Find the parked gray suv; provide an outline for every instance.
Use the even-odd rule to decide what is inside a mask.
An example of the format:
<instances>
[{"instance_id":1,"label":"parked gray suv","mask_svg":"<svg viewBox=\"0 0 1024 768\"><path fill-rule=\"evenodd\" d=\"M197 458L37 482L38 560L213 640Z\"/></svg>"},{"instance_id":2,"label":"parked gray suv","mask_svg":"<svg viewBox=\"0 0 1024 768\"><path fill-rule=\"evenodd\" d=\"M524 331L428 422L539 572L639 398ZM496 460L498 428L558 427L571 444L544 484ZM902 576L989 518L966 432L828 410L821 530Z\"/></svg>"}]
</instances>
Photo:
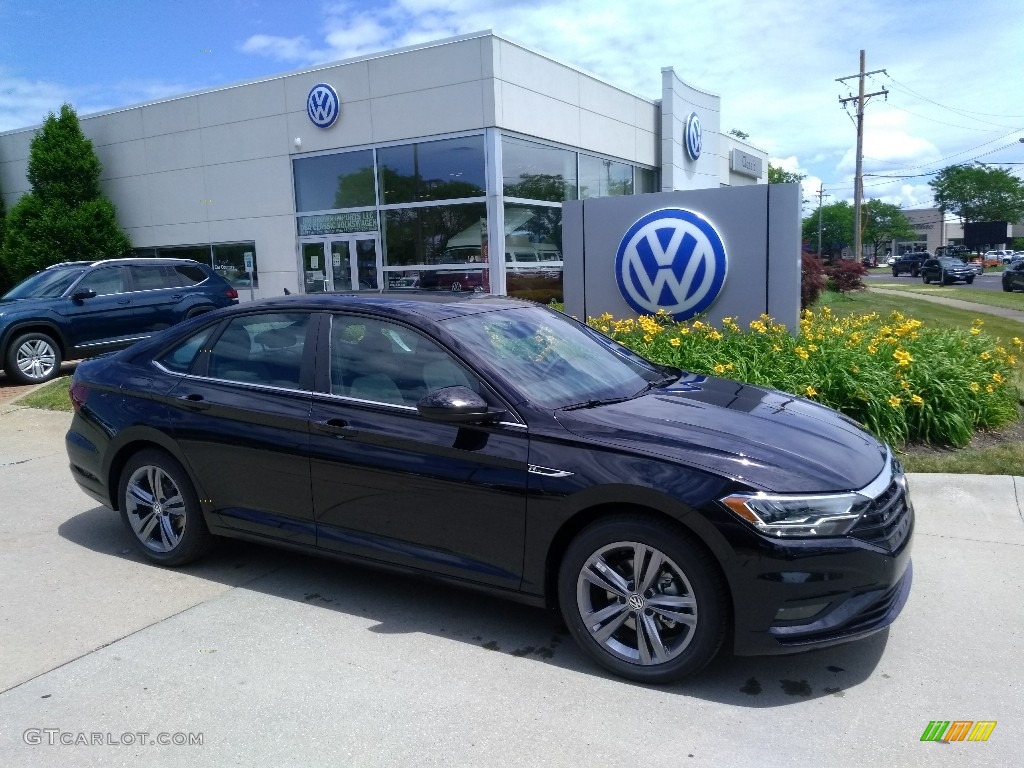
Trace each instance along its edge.
<instances>
[{"instance_id":1,"label":"parked gray suv","mask_svg":"<svg viewBox=\"0 0 1024 768\"><path fill-rule=\"evenodd\" d=\"M25 279L0 299L0 365L10 379L26 384L43 382L58 375L62 360L84 358L124 347L183 320L208 311L238 303L237 291L207 265L185 259L125 258L90 262L67 262L51 266Z\"/></svg>"}]
</instances>

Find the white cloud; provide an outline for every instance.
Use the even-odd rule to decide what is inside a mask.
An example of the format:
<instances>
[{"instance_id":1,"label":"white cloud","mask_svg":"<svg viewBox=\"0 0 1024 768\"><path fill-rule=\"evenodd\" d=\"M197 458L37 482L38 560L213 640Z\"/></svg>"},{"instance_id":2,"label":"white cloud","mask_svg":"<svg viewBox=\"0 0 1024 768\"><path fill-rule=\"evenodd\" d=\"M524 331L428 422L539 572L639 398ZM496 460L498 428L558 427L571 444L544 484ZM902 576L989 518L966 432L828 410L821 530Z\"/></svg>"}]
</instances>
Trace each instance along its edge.
<instances>
[{"instance_id":1,"label":"white cloud","mask_svg":"<svg viewBox=\"0 0 1024 768\"><path fill-rule=\"evenodd\" d=\"M309 40L305 36L285 37L261 34L257 34L250 37L243 42L239 48L240 52L257 54L288 63L316 63L316 54L311 51Z\"/></svg>"}]
</instances>

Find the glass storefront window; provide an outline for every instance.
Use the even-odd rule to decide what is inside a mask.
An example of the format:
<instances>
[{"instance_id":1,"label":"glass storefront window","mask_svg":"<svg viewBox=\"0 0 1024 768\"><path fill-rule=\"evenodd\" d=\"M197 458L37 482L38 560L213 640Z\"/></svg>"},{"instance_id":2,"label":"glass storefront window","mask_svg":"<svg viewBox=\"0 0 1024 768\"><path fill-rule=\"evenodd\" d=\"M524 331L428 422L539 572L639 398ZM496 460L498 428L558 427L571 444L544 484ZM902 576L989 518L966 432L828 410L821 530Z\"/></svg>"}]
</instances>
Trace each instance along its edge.
<instances>
[{"instance_id":1,"label":"glass storefront window","mask_svg":"<svg viewBox=\"0 0 1024 768\"><path fill-rule=\"evenodd\" d=\"M484 144L482 135L381 148L376 151L382 205L485 196L485 172Z\"/></svg>"},{"instance_id":2,"label":"glass storefront window","mask_svg":"<svg viewBox=\"0 0 1024 768\"><path fill-rule=\"evenodd\" d=\"M562 223L562 211L560 207L523 205L509 203L504 206L505 226L504 258L506 269L506 290L509 295L545 303L563 298Z\"/></svg>"},{"instance_id":3,"label":"glass storefront window","mask_svg":"<svg viewBox=\"0 0 1024 768\"><path fill-rule=\"evenodd\" d=\"M625 163L581 154L579 158L580 192L580 199L633 194L633 166Z\"/></svg>"},{"instance_id":4,"label":"glass storefront window","mask_svg":"<svg viewBox=\"0 0 1024 768\"><path fill-rule=\"evenodd\" d=\"M220 244L213 245L214 270L230 282L234 288L250 288L249 276L245 269L244 258L247 253L252 255L253 266L252 283L252 288L258 288L258 265L256 257L254 242L241 242L243 243Z\"/></svg>"},{"instance_id":5,"label":"glass storefront window","mask_svg":"<svg viewBox=\"0 0 1024 768\"><path fill-rule=\"evenodd\" d=\"M416 266L412 269L398 270L388 269L386 279L389 289L414 288L461 291L466 290L489 290L489 273L487 269L486 237L487 227L485 203L470 204L422 207L383 211L385 263L387 267Z\"/></svg>"},{"instance_id":6,"label":"glass storefront window","mask_svg":"<svg viewBox=\"0 0 1024 768\"><path fill-rule=\"evenodd\" d=\"M371 150L357 151L295 159L293 163L297 212L371 206L376 205L373 170L373 154Z\"/></svg>"},{"instance_id":7,"label":"glass storefront window","mask_svg":"<svg viewBox=\"0 0 1024 768\"><path fill-rule=\"evenodd\" d=\"M195 245L188 246L160 247L155 249L157 257L166 258L176 258L191 259L212 266L211 257L210 245Z\"/></svg>"},{"instance_id":8,"label":"glass storefront window","mask_svg":"<svg viewBox=\"0 0 1024 768\"><path fill-rule=\"evenodd\" d=\"M502 136L503 194L510 197L558 202L577 199L576 152L526 141L514 137Z\"/></svg>"}]
</instances>

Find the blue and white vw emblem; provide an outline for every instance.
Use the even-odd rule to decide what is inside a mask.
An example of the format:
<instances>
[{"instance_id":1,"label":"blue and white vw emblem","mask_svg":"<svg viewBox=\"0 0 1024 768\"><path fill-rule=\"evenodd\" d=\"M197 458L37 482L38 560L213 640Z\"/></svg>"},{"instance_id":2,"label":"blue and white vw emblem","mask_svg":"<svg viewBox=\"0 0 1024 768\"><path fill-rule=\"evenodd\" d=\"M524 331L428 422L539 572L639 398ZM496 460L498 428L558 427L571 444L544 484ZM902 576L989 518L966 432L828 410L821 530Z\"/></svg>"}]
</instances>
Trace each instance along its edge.
<instances>
[{"instance_id":1,"label":"blue and white vw emblem","mask_svg":"<svg viewBox=\"0 0 1024 768\"><path fill-rule=\"evenodd\" d=\"M696 112L692 112L687 121L685 131L685 142L687 152L691 159L696 160L699 158L702 148L702 130L700 120Z\"/></svg>"},{"instance_id":2,"label":"blue and white vw emblem","mask_svg":"<svg viewBox=\"0 0 1024 768\"><path fill-rule=\"evenodd\" d=\"M628 304L640 314L654 314L662 309L678 320L685 320L704 312L712 305L722 291L727 273L727 256L721 237L711 224L700 215L689 210L672 208L655 211L642 217L631 226L622 239L618 248L615 265L617 283L621 294Z\"/></svg>"},{"instance_id":3,"label":"blue and white vw emblem","mask_svg":"<svg viewBox=\"0 0 1024 768\"><path fill-rule=\"evenodd\" d=\"M307 114L313 124L321 128L329 128L334 124L340 113L340 99L332 86L324 83L319 83L312 87L307 97Z\"/></svg>"}]
</instances>

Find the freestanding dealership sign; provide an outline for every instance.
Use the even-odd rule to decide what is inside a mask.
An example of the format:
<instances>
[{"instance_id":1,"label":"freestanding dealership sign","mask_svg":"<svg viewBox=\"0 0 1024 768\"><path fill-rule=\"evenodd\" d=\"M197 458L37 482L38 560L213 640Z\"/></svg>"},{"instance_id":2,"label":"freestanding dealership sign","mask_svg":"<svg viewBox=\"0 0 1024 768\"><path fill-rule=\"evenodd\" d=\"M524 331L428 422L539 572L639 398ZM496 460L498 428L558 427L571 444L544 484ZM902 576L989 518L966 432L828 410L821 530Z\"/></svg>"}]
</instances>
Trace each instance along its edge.
<instances>
[{"instance_id":1,"label":"freestanding dealership sign","mask_svg":"<svg viewBox=\"0 0 1024 768\"><path fill-rule=\"evenodd\" d=\"M564 296L566 312L581 318L609 312L616 317L656 314L660 309L680 320L703 316L713 323L732 316L743 325L765 313L792 329L798 326L800 293L800 189L798 184L767 185L763 185L598 198L567 202L563 207Z\"/></svg>"}]
</instances>

